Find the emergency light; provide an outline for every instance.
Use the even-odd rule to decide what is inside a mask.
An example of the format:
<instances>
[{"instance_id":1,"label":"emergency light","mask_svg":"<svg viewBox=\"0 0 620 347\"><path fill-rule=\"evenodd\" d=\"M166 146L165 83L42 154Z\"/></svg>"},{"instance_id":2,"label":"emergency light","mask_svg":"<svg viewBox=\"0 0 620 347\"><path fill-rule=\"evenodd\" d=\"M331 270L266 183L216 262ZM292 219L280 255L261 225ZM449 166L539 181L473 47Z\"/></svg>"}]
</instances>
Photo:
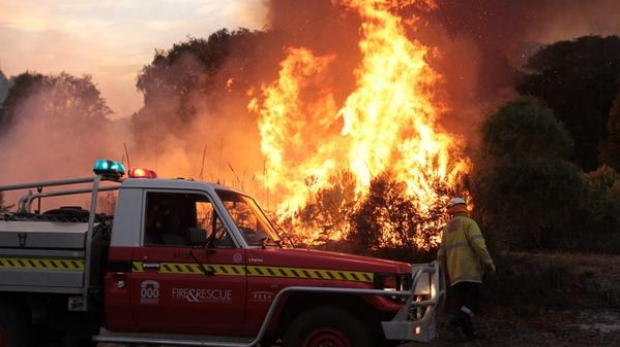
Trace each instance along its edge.
<instances>
[{"instance_id":1,"label":"emergency light","mask_svg":"<svg viewBox=\"0 0 620 347\"><path fill-rule=\"evenodd\" d=\"M150 179L157 178L157 174L152 170L141 168L136 168L138 169L130 170L129 173L129 178L146 178Z\"/></svg>"},{"instance_id":2,"label":"emergency light","mask_svg":"<svg viewBox=\"0 0 620 347\"><path fill-rule=\"evenodd\" d=\"M93 172L97 175L99 175L110 178L115 178L117 179L121 177L125 174L125 168L120 162L103 159L98 159L95 163L93 167Z\"/></svg>"}]
</instances>

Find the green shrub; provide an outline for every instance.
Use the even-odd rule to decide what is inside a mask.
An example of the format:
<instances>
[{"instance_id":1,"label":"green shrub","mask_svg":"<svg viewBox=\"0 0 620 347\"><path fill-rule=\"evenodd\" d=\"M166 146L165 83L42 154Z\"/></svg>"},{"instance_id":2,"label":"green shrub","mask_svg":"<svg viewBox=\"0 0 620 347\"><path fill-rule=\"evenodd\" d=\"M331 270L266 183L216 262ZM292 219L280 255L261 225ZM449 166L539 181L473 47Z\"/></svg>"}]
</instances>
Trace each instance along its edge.
<instances>
[{"instance_id":1,"label":"green shrub","mask_svg":"<svg viewBox=\"0 0 620 347\"><path fill-rule=\"evenodd\" d=\"M495 258L498 270L496 274L485 279L484 296L489 302L509 308L520 314L530 314L538 312L541 307L561 307L570 305L574 296L579 290L578 274L572 271L570 264L565 260L548 257L544 259L532 257L528 254L505 254Z\"/></svg>"}]
</instances>

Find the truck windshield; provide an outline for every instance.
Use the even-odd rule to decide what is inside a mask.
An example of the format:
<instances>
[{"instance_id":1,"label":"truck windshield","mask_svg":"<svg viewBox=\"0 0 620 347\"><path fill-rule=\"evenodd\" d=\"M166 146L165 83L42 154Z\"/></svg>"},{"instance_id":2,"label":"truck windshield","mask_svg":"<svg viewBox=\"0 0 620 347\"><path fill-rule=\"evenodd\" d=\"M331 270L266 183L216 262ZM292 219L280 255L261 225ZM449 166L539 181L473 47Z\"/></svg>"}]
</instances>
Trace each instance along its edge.
<instances>
[{"instance_id":1,"label":"truck windshield","mask_svg":"<svg viewBox=\"0 0 620 347\"><path fill-rule=\"evenodd\" d=\"M240 231L247 244L251 246L280 246L280 238L263 212L255 201L249 197L235 192L223 190L217 190L217 193L231 217Z\"/></svg>"}]
</instances>

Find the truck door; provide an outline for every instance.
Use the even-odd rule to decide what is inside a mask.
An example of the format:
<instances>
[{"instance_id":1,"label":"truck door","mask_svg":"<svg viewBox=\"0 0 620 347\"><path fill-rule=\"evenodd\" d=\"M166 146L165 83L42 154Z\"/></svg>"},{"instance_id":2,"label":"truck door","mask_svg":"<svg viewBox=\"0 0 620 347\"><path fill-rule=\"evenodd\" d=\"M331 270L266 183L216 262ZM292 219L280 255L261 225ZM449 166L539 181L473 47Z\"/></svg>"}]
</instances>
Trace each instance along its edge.
<instances>
[{"instance_id":1,"label":"truck door","mask_svg":"<svg viewBox=\"0 0 620 347\"><path fill-rule=\"evenodd\" d=\"M140 331L174 333L216 335L235 334L242 326L245 308L246 284L243 248L236 247L208 196L201 193L188 193L147 191L143 246L134 251L131 291L131 309ZM206 240L212 243L209 247L205 247Z\"/></svg>"}]
</instances>

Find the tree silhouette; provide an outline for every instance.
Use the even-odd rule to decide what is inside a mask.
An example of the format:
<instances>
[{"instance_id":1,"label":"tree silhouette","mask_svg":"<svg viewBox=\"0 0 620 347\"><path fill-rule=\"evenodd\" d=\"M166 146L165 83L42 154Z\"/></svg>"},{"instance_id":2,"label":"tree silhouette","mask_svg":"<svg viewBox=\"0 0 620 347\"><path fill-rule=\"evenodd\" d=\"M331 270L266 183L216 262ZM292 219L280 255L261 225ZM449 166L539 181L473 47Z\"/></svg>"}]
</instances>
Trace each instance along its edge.
<instances>
[{"instance_id":1,"label":"tree silhouette","mask_svg":"<svg viewBox=\"0 0 620 347\"><path fill-rule=\"evenodd\" d=\"M77 77L64 73L57 75L47 75L31 72L25 72L15 77L11 88L4 103L6 130L22 117L26 117L35 111L51 120L60 127L75 123L75 133L81 133L88 132L88 127L101 126L112 112L89 76ZM22 112L26 109L32 110L33 112ZM79 120L83 122L75 122Z\"/></svg>"},{"instance_id":2,"label":"tree silhouette","mask_svg":"<svg viewBox=\"0 0 620 347\"><path fill-rule=\"evenodd\" d=\"M227 85L234 75L236 90L243 95L249 88L243 76L250 75L256 67L252 65L253 59L260 56L258 53L262 37L267 34L261 32L242 29L233 32L223 29L212 34L207 38L190 38L186 41L174 44L170 50L157 50L151 63L143 67L138 77L136 87L144 96L144 106L138 113L133 115L132 120L138 143L150 145L150 136L143 138L141 130L150 125L156 119L166 131L183 136L187 128L200 111L214 106L208 102L212 99L217 100L222 97L218 92L227 90ZM247 103L242 106L245 111Z\"/></svg>"},{"instance_id":3,"label":"tree silhouette","mask_svg":"<svg viewBox=\"0 0 620 347\"><path fill-rule=\"evenodd\" d=\"M615 170L607 166L603 166L597 170L584 175L585 190L583 202L587 216L587 220L586 231L581 239L584 244L595 242L601 240L608 241L616 233L620 230L620 174ZM601 238L595 238L591 236L598 233L604 236ZM616 241L620 241L619 235L616 235Z\"/></svg>"},{"instance_id":4,"label":"tree silhouette","mask_svg":"<svg viewBox=\"0 0 620 347\"><path fill-rule=\"evenodd\" d=\"M578 206L582 186L579 169L567 161L572 144L569 134L558 120L554 118L551 111L532 98L526 97L505 104L484 122L481 129L482 139L480 155L476 159L475 172L471 175L474 182L472 192L477 208L484 211L483 219L485 226L495 233L496 239L506 247L558 247L571 230L570 210Z\"/></svg>"},{"instance_id":5,"label":"tree silhouette","mask_svg":"<svg viewBox=\"0 0 620 347\"><path fill-rule=\"evenodd\" d=\"M9 86L9 81L0 69L0 136L5 132L8 127L8 117L6 113L6 110L4 106L4 102L8 94Z\"/></svg>"},{"instance_id":6,"label":"tree silhouette","mask_svg":"<svg viewBox=\"0 0 620 347\"><path fill-rule=\"evenodd\" d=\"M619 90L611 108L607 125L608 137L602 144L599 158L602 163L611 167L617 171L620 170L620 90Z\"/></svg>"},{"instance_id":7,"label":"tree silhouette","mask_svg":"<svg viewBox=\"0 0 620 347\"><path fill-rule=\"evenodd\" d=\"M108 157L113 151L112 147L115 143L112 137L112 121L107 117L112 113L89 76L78 77L63 73L56 75L46 75L30 72L26 72L15 77L13 85L5 102L5 112L7 124L2 140L6 150L3 154L4 158L11 158L12 165L3 169L6 176L14 177L19 174L19 165L28 165L28 172L23 175L35 179L43 179L45 174L76 174L71 168L86 168L98 157Z\"/></svg>"},{"instance_id":8,"label":"tree silhouette","mask_svg":"<svg viewBox=\"0 0 620 347\"><path fill-rule=\"evenodd\" d=\"M10 86L10 82L8 78L6 76L0 68L0 104L2 104L8 94L8 90Z\"/></svg>"},{"instance_id":9,"label":"tree silhouette","mask_svg":"<svg viewBox=\"0 0 620 347\"><path fill-rule=\"evenodd\" d=\"M534 96L544 101L571 134L576 144L571 160L587 172L598 168L598 152L600 144L607 136L606 128L609 112L618 90L618 77L620 73L620 38L616 36L603 37L587 36L570 41L561 41L544 47L531 57L525 66L528 70L516 87L521 94Z\"/></svg>"}]
</instances>

